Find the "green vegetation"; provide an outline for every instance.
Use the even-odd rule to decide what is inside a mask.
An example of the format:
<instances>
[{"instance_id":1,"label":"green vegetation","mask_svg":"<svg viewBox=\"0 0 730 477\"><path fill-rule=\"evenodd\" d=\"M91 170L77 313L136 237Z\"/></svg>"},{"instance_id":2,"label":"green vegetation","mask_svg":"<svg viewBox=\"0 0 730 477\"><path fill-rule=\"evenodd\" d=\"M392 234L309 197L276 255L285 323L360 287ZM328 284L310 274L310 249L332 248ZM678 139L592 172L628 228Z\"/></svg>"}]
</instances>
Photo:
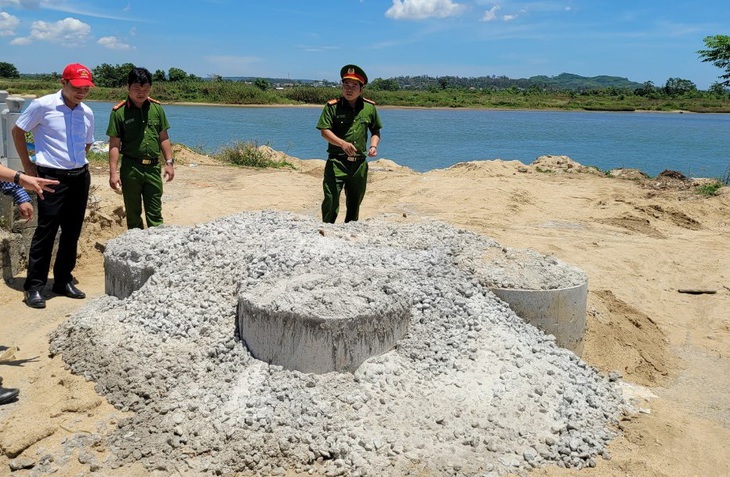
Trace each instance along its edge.
<instances>
[{"instance_id":1,"label":"green vegetation","mask_svg":"<svg viewBox=\"0 0 730 477\"><path fill-rule=\"evenodd\" d=\"M698 186L696 190L698 194L706 196L717 196L719 189L723 188L723 183L719 181L715 181Z\"/></svg>"},{"instance_id":2,"label":"green vegetation","mask_svg":"<svg viewBox=\"0 0 730 477\"><path fill-rule=\"evenodd\" d=\"M86 155L87 159L91 165L101 165L105 166L108 165L108 152L102 152L90 150Z\"/></svg>"},{"instance_id":3,"label":"green vegetation","mask_svg":"<svg viewBox=\"0 0 730 477\"><path fill-rule=\"evenodd\" d=\"M19 71L17 69L13 64L5 62L0 62L0 78L16 78L20 77Z\"/></svg>"},{"instance_id":4,"label":"green vegetation","mask_svg":"<svg viewBox=\"0 0 730 477\"><path fill-rule=\"evenodd\" d=\"M450 88L435 90L377 90L366 87L364 95L375 101L379 106L505 109L538 109L604 111L668 111L681 110L695 112L730 113L730 93L725 92L689 90L680 92L653 87L649 93L645 85L635 91L614 89L598 90L588 90L583 92L546 90L535 87L527 90L512 88L501 90L482 90ZM328 100L340 96L340 87L295 86L283 89L262 88L253 84L232 81L184 80L186 81L154 83L152 94L154 98L166 103L182 102L245 105L322 105ZM60 87L58 79L22 78L0 78L0 88L12 94L29 94L42 95L57 91ZM116 102L126 97L126 87L100 87L92 88L89 100Z\"/></svg>"},{"instance_id":5,"label":"green vegetation","mask_svg":"<svg viewBox=\"0 0 730 477\"><path fill-rule=\"evenodd\" d=\"M293 165L285 161L274 161L266 153L255 141L235 141L232 145L221 148L218 152L213 155L214 158L224 163L233 165L260 168L282 168L287 167L294 168Z\"/></svg>"},{"instance_id":6,"label":"green vegetation","mask_svg":"<svg viewBox=\"0 0 730 477\"><path fill-rule=\"evenodd\" d=\"M725 87L730 86L730 36L726 35L716 35L705 37L703 40L707 49L697 51L703 62L710 62L715 66L725 71L725 74L719 76L725 80L720 85Z\"/></svg>"},{"instance_id":7,"label":"green vegetation","mask_svg":"<svg viewBox=\"0 0 730 477\"><path fill-rule=\"evenodd\" d=\"M454 77L404 76L387 79L376 78L365 89L365 95L381 106L504 109L538 109L604 111L678 111L730 113L730 91L724 84L716 83L707 91L699 91L691 81L679 78L669 78L663 86L655 86L650 82L636 83L623 78L609 76L587 77L564 73L555 77L537 76L526 79L512 79L501 76L470 78ZM320 105L341 94L339 84L325 81L285 80L258 78L232 80L216 75L203 79L174 67L166 71L158 70L153 73L153 97L165 103L183 102L244 105ZM127 63L119 65L103 64L92 69L96 86L88 99L115 102L126 98L126 77L133 64ZM0 63L7 74L0 74L0 88L12 94L29 94L42 95L59 90L59 73L44 75L17 75L13 65ZM700 52L720 66L728 64L725 50Z\"/></svg>"},{"instance_id":8,"label":"green vegetation","mask_svg":"<svg viewBox=\"0 0 730 477\"><path fill-rule=\"evenodd\" d=\"M551 174L549 173L553 173L556 171L549 169L545 169L539 167L539 166L537 167L536 168L536 172L540 173Z\"/></svg>"}]
</instances>

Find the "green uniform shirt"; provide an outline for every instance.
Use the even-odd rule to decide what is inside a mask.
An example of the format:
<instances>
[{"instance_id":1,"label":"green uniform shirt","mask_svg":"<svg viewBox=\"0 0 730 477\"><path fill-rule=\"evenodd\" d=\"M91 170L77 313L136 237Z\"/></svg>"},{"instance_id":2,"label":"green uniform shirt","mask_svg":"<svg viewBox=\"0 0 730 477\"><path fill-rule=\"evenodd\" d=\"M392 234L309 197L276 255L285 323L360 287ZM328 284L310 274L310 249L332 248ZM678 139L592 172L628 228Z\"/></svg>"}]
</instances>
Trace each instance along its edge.
<instances>
[{"instance_id":1,"label":"green uniform shirt","mask_svg":"<svg viewBox=\"0 0 730 477\"><path fill-rule=\"evenodd\" d=\"M320 130L329 129L338 137L356 146L359 156L367 156L367 130L376 135L383 127L373 102L359 97L354 108L349 105L349 102L342 96L339 100L331 100L325 105L316 127ZM330 155L342 156L347 154L340 147L330 143L327 150Z\"/></svg>"},{"instance_id":2,"label":"green uniform shirt","mask_svg":"<svg viewBox=\"0 0 730 477\"><path fill-rule=\"evenodd\" d=\"M156 100L147 100L140 109L129 99L114 106L111 114L106 134L111 137L118 137L121 141L121 155L142 159L159 159L161 154L160 143L160 133L171 128L161 105Z\"/></svg>"}]
</instances>

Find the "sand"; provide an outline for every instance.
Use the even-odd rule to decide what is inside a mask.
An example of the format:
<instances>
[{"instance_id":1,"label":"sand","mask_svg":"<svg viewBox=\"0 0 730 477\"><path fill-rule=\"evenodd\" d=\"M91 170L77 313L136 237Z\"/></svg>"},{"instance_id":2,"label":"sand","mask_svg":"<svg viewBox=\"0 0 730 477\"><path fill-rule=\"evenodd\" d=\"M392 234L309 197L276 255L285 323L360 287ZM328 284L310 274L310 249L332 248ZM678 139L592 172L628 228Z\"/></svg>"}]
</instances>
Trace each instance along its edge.
<instances>
[{"instance_id":1,"label":"sand","mask_svg":"<svg viewBox=\"0 0 730 477\"><path fill-rule=\"evenodd\" d=\"M730 429L730 272L730 193L725 187L716 198L697 195L685 181L644 179L631 174L612 179L560 158L548 158L532 166L498 160L467 163L421 175L386 160L371 163L371 176L361 218L398 213L404 220L434 218L489 237L508 247L532 249L580 267L590 278L584 360L603 372L619 371L643 411L621 422L621 435L610 443L611 460L599 459L595 468L577 471L551 467L533 471L532 476L722 476L728 473ZM105 434L126 416L95 393L94 384L66 371L61 356L49 356L47 335L86 302L59 297L50 298L46 310L33 310L21 303L23 274L0 288L0 349L18 346L14 360L0 364L4 385L21 389L20 401L0 407L0 444L6 453L19 454L14 463L36 464L52 459L58 475L80 475L95 470L87 454L70 447L71 436ZM255 170L224 167L204 157L181 151L175 180L165 186L164 213L168 224L192 225L245 210L273 209L314 216L319 214L323 160L296 161L296 170ZM93 190L88 223L83 233L82 253L75 275L91 299L104 293L104 275L101 252L107 240L124 231L120 213L121 199L107 185L107 171L93 167ZM139 465L121 467L108 475L135 476L151 475ZM106 450L103 438L92 445L95 460L103 460ZM0 455L0 475L10 474L9 457ZM34 475L28 469L15 471L13 475ZM715 291L711 293L684 293L679 290Z\"/></svg>"}]
</instances>

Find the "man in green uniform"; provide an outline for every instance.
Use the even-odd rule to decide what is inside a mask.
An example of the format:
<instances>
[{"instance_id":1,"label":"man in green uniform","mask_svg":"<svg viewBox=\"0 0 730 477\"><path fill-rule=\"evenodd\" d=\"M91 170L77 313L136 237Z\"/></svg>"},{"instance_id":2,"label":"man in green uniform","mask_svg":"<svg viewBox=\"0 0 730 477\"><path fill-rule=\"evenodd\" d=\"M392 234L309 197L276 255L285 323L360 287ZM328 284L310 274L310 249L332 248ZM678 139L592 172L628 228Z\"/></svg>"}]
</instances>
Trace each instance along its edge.
<instances>
[{"instance_id":1,"label":"man in green uniform","mask_svg":"<svg viewBox=\"0 0 730 477\"><path fill-rule=\"evenodd\" d=\"M342 96L338 99L332 99L325 105L316 127L328 144L328 159L325 167L323 184L324 198L322 205L322 221L333 224L338 216L340 195L344 186L346 198L346 213L345 222L358 220L360 206L365 194L367 181L368 165L366 158L376 156L380 139L380 130L382 126L374 102L362 97L362 89L367 83L367 76L360 67L350 64L341 68ZM369 130L371 135L369 149L367 145Z\"/></svg>"},{"instance_id":2,"label":"man in green uniform","mask_svg":"<svg viewBox=\"0 0 730 477\"><path fill-rule=\"evenodd\" d=\"M110 116L109 124L106 132L109 137L109 158L110 174L109 183L113 190L122 192L126 211L128 228L144 228L142 216L143 203L147 227L157 226L163 224L161 199L163 191L162 175L167 183L174 178L174 163L168 131L170 126L163 109L159 102L149 97L152 81L152 74L146 68L133 68L128 75L128 98L114 106ZM159 163L161 154L165 161L164 174ZM122 160L121 167L117 170L120 153Z\"/></svg>"}]
</instances>

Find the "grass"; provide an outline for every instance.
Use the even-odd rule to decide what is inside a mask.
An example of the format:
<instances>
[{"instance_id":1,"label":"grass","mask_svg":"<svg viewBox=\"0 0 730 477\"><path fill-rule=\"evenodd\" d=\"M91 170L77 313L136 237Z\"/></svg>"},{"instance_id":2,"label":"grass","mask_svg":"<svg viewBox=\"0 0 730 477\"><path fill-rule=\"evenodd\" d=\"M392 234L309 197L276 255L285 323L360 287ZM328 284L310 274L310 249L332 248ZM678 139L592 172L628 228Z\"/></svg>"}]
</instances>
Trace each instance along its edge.
<instances>
[{"instance_id":1,"label":"grass","mask_svg":"<svg viewBox=\"0 0 730 477\"><path fill-rule=\"evenodd\" d=\"M293 169L293 165L285 161L276 161L271 159L269 154L260 147L256 141L236 141L230 145L222 147L213 157L223 163L239 166L261 168L280 168L289 167Z\"/></svg>"},{"instance_id":2,"label":"grass","mask_svg":"<svg viewBox=\"0 0 730 477\"><path fill-rule=\"evenodd\" d=\"M624 111L646 110L651 111L665 111L682 110L698 112L730 113L730 96L699 92L675 97L663 95L658 89L656 97L639 96L630 92L619 95L613 95L603 91L577 93L570 91L522 91L516 88L495 90L471 90L463 89L383 91L365 88L364 95L382 105L398 107L431 107L551 110ZM152 96L165 103L186 102L223 104L266 105L314 104L320 106L330 99L340 97L340 87L322 87L300 86L278 90L271 89L264 91L253 85L240 82L181 81L177 82L157 82L153 87ZM18 79L0 78L0 90L7 90L11 95L26 94L42 95L57 91L59 87L58 80ZM126 97L126 88L95 87L87 99L115 102Z\"/></svg>"},{"instance_id":3,"label":"grass","mask_svg":"<svg viewBox=\"0 0 730 477\"><path fill-rule=\"evenodd\" d=\"M705 196L714 196L718 195L718 191L724 186L722 182L718 181L708 183L698 186L696 190L698 194Z\"/></svg>"},{"instance_id":4,"label":"grass","mask_svg":"<svg viewBox=\"0 0 730 477\"><path fill-rule=\"evenodd\" d=\"M536 172L540 173L551 174L549 173L553 173L556 171L549 169L542 169L541 167L537 166L536 168Z\"/></svg>"},{"instance_id":5,"label":"grass","mask_svg":"<svg viewBox=\"0 0 730 477\"><path fill-rule=\"evenodd\" d=\"M108 165L108 152L97 152L90 150L86 156L90 164L97 165Z\"/></svg>"}]
</instances>

